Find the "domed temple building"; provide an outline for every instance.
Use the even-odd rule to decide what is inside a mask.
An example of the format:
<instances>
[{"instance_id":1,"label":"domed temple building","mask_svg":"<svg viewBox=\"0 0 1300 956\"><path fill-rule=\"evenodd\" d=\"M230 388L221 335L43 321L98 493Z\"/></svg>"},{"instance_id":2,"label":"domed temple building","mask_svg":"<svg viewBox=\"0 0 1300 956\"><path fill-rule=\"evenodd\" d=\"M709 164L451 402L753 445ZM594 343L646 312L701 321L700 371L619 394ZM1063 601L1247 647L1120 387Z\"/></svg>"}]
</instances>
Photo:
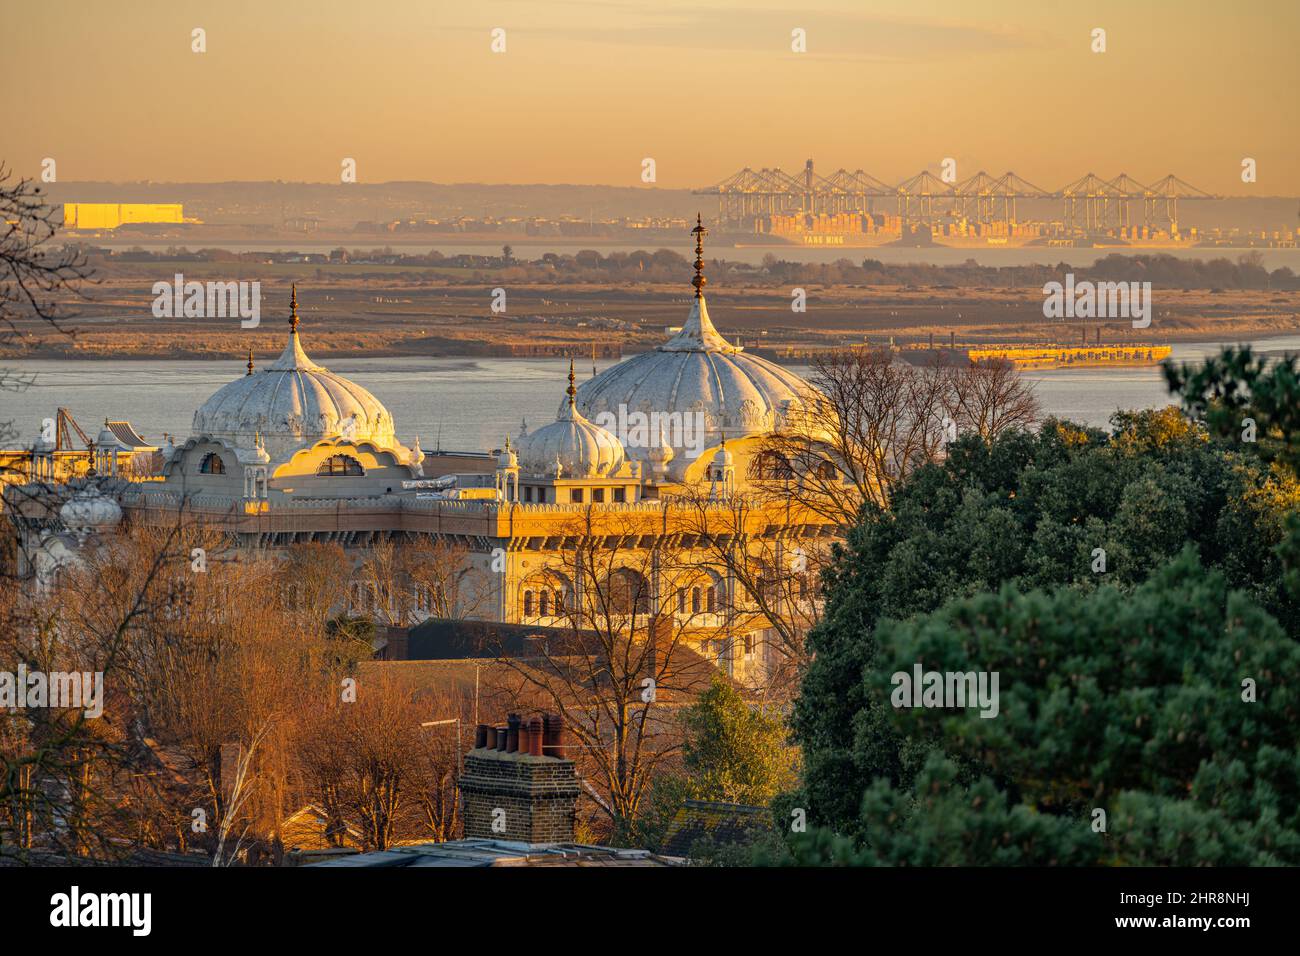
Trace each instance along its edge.
<instances>
[{"instance_id":1,"label":"domed temple building","mask_svg":"<svg viewBox=\"0 0 1300 956\"><path fill-rule=\"evenodd\" d=\"M393 418L376 395L310 360L300 336L296 287L291 295L286 345L276 361L259 368L250 352L245 374L221 388L196 410L190 436L157 448L154 473L144 478L119 474L111 433L87 477L65 487L62 512L19 523L33 559L26 570L39 580L93 542L134 524L165 526L181 518L221 529L239 559L274 557L303 542L336 542L359 564L376 542L443 544L464 558L458 573L477 597L458 616L508 623L565 627L585 605L583 590L615 580L629 628L648 620L676 622L694 644L739 680L762 681L773 604L748 600L740 579L771 584L806 573L798 557L824 547L840 529L780 498L742 505L763 465L762 441L776 430L797 427L801 410L815 395L798 375L729 343L712 324L703 290L702 225L697 225L694 305L681 329L652 351L636 354L576 387L571 365L554 420L494 450L423 455L418 440L402 445ZM784 600L811 601L814 589L801 583ZM377 599L352 586L354 612ZM598 561L589 554L593 540L612 550ZM415 616L428 615L429 600L419 600Z\"/></svg>"}]
</instances>

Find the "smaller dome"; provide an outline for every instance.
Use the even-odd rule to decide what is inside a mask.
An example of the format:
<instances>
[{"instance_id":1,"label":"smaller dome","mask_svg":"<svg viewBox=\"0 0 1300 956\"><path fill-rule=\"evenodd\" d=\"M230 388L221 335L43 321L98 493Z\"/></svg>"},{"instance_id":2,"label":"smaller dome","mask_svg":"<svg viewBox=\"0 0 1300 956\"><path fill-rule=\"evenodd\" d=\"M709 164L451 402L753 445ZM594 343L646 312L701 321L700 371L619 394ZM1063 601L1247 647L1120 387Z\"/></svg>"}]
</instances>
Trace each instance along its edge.
<instances>
[{"instance_id":1,"label":"smaller dome","mask_svg":"<svg viewBox=\"0 0 1300 956\"><path fill-rule=\"evenodd\" d=\"M507 435L504 449L498 457L498 467L503 470L516 468L519 464L518 458L515 452L511 448L509 436Z\"/></svg>"},{"instance_id":2,"label":"smaller dome","mask_svg":"<svg viewBox=\"0 0 1300 956\"><path fill-rule=\"evenodd\" d=\"M675 456L675 451L666 439L661 421L656 441L647 449L647 456L652 474L659 478L666 477L668 468Z\"/></svg>"},{"instance_id":3,"label":"smaller dome","mask_svg":"<svg viewBox=\"0 0 1300 956\"><path fill-rule=\"evenodd\" d=\"M110 428L106 418L104 427L97 437L95 443L98 448L102 449L113 448L115 449L124 447L118 438Z\"/></svg>"},{"instance_id":4,"label":"smaller dome","mask_svg":"<svg viewBox=\"0 0 1300 956\"><path fill-rule=\"evenodd\" d=\"M657 442L650 446L647 451L647 456L651 462L667 464L673 460L675 456L675 452L671 445L666 442L661 425Z\"/></svg>"},{"instance_id":5,"label":"smaller dome","mask_svg":"<svg viewBox=\"0 0 1300 956\"><path fill-rule=\"evenodd\" d=\"M97 484L91 483L79 490L60 508L60 518L67 529L80 535L106 531L115 527L122 519L122 509L113 499L102 494Z\"/></svg>"},{"instance_id":6,"label":"smaller dome","mask_svg":"<svg viewBox=\"0 0 1300 956\"><path fill-rule=\"evenodd\" d=\"M625 449L613 433L585 418L575 407L574 373L571 361L569 376L568 401L562 408L556 421L537 429L521 441L518 459L523 469L528 474L553 475L561 473L570 477L579 478L609 475L617 470L625 460Z\"/></svg>"},{"instance_id":7,"label":"smaller dome","mask_svg":"<svg viewBox=\"0 0 1300 956\"><path fill-rule=\"evenodd\" d=\"M241 462L250 462L258 464L269 464L270 458L267 452L260 432L255 433L254 447L251 454L245 453L236 455Z\"/></svg>"},{"instance_id":8,"label":"smaller dome","mask_svg":"<svg viewBox=\"0 0 1300 956\"><path fill-rule=\"evenodd\" d=\"M268 367L255 371L250 360L249 372L217 390L194 414L192 435L219 439L232 448L248 448L256 432L261 434L267 453L277 460L283 460L321 440L340 437L354 442L369 441L381 448L396 448L405 457L409 452L397 444L392 416L377 398L361 386L311 361L300 343L295 286L291 294L288 342L279 358Z\"/></svg>"}]
</instances>

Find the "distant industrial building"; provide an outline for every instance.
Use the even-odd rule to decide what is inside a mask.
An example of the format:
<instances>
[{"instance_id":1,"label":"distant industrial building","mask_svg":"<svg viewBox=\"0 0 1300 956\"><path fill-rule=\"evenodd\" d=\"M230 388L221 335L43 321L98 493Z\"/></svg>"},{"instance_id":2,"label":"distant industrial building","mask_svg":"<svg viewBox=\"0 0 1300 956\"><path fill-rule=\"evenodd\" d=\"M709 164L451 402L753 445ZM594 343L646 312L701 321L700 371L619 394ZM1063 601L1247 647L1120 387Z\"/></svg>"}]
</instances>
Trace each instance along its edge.
<instances>
[{"instance_id":1,"label":"distant industrial building","mask_svg":"<svg viewBox=\"0 0 1300 956\"><path fill-rule=\"evenodd\" d=\"M151 224L180 224L184 222L182 203L64 203L64 228L91 230L115 229L124 224L146 223Z\"/></svg>"}]
</instances>

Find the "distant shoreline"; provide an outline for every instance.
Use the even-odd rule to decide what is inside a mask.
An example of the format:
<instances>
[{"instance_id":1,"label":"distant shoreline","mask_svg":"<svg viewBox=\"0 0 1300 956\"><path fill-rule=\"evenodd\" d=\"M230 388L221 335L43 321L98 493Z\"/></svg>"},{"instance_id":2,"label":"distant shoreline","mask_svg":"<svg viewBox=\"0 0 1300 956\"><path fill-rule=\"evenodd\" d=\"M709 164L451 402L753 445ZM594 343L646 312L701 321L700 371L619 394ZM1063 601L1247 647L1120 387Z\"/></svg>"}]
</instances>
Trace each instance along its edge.
<instances>
[{"instance_id":1,"label":"distant shoreline","mask_svg":"<svg viewBox=\"0 0 1300 956\"><path fill-rule=\"evenodd\" d=\"M448 350L436 353L392 348L363 348L347 350L334 350L317 345L310 350L314 360L325 362L364 358L441 359L512 361L567 361L568 354L516 354L507 349ZM157 351L122 351L112 355L96 354L82 350L63 353L44 352L30 355L0 354L0 363L50 363L67 361L109 363L123 361L214 362L244 362L247 356L223 352L185 350ZM1215 345L1237 343L1248 344L1287 336L1286 330L1250 328L1231 338L1209 332L1185 332L1154 336L1151 344ZM1002 344L1078 346L1077 340L1063 336L1057 340L1027 339L1019 340L1009 335L1004 337L982 337L977 340L957 340L957 347ZM620 361L654 348L637 345L623 350L620 357L600 356L600 362ZM771 360L783 365L803 366L808 364L806 358L790 359L764 354ZM899 334L896 338L918 340L922 337L918 332L911 335ZM264 351L254 362L259 365L268 360ZM768 353L768 348L746 348L750 351ZM947 340L935 343L947 348Z\"/></svg>"}]
</instances>

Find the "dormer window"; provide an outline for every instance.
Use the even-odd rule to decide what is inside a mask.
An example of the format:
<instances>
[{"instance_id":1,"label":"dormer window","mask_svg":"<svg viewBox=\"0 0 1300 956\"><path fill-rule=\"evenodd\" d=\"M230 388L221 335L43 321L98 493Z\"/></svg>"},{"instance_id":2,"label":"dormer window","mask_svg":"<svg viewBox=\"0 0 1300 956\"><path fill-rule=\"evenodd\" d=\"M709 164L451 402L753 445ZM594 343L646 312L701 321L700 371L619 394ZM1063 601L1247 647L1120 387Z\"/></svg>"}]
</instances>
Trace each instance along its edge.
<instances>
[{"instance_id":1,"label":"dormer window","mask_svg":"<svg viewBox=\"0 0 1300 956\"><path fill-rule=\"evenodd\" d=\"M226 474L225 469L224 462L220 455L216 453L210 453L205 455L200 464L199 469L199 474L222 475Z\"/></svg>"},{"instance_id":2,"label":"dormer window","mask_svg":"<svg viewBox=\"0 0 1300 956\"><path fill-rule=\"evenodd\" d=\"M364 476L364 470L359 461L349 455L335 455L325 460L318 468L316 474L325 477L359 477Z\"/></svg>"}]
</instances>

